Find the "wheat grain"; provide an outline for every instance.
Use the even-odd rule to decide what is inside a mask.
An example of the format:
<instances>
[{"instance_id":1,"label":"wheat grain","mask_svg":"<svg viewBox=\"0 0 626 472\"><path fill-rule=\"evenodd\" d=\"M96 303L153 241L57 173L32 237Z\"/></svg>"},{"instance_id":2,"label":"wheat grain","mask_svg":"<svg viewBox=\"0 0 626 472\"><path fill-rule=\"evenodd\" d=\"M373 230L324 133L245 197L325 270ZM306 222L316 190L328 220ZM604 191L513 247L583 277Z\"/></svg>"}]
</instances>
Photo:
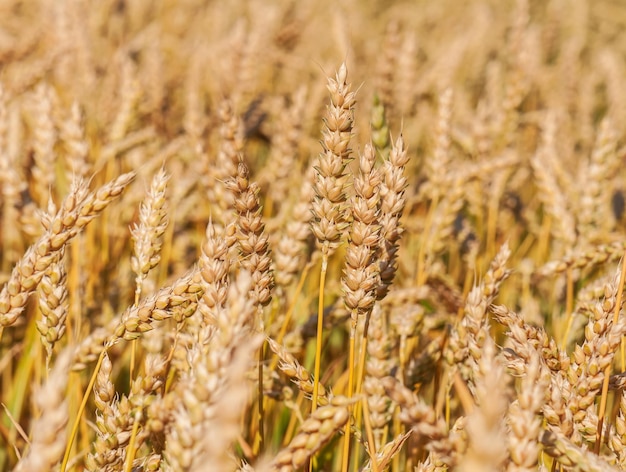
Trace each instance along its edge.
<instances>
[{"instance_id":1,"label":"wheat grain","mask_svg":"<svg viewBox=\"0 0 626 472\"><path fill-rule=\"evenodd\" d=\"M72 180L76 177L85 179L89 176L91 169L89 158L89 145L86 140L84 126L84 115L78 102L74 102L71 107L69 115L66 119L62 120L59 126L59 134L64 146L66 149L66 161L68 180Z\"/></svg>"},{"instance_id":2,"label":"wheat grain","mask_svg":"<svg viewBox=\"0 0 626 472\"><path fill-rule=\"evenodd\" d=\"M346 227L345 188L347 177L344 173L350 151L349 144L352 133L354 106L356 102L355 93L350 91L352 86L347 83L347 68L343 63L334 79L328 78L328 89L330 93L331 103L329 107L322 140L323 150L318 159L316 179L314 184L315 196L312 202L312 210L313 214L312 229L322 248L323 254L328 254L337 247Z\"/></svg>"},{"instance_id":3,"label":"wheat grain","mask_svg":"<svg viewBox=\"0 0 626 472\"><path fill-rule=\"evenodd\" d=\"M306 257L307 242L312 236L310 223L311 217L311 201L314 196L313 181L315 169L309 166L302 181L298 200L292 209L283 234L275 245L274 257L275 263L275 282L280 287L285 288L293 282Z\"/></svg>"},{"instance_id":4,"label":"wheat grain","mask_svg":"<svg viewBox=\"0 0 626 472\"><path fill-rule=\"evenodd\" d=\"M67 275L62 250L58 260L52 263L41 280L37 288L39 296L39 309L42 315L42 319L37 321L37 328L41 335L42 342L46 349L48 360L50 359L55 344L64 336L66 329L66 320L68 313L68 300Z\"/></svg>"},{"instance_id":5,"label":"wheat grain","mask_svg":"<svg viewBox=\"0 0 626 472\"><path fill-rule=\"evenodd\" d=\"M40 417L32 423L32 438L29 449L13 470L21 472L47 470L52 470L61 460L65 446L66 436L65 428L69 417L68 406L65 395L65 390L68 380L68 369L71 357L70 350L64 350L57 358L48 380L45 385L41 386L35 396L37 407L42 413Z\"/></svg>"},{"instance_id":6,"label":"wheat grain","mask_svg":"<svg viewBox=\"0 0 626 472\"><path fill-rule=\"evenodd\" d=\"M287 352L285 348L272 339L268 337L268 343L273 352L277 355L280 360L278 366L280 370L292 380L305 395L312 396L314 383L311 373L297 361L294 356ZM324 406L330 403L332 396L321 383L318 383L318 397L317 401L320 406Z\"/></svg>"},{"instance_id":7,"label":"wheat grain","mask_svg":"<svg viewBox=\"0 0 626 472\"><path fill-rule=\"evenodd\" d=\"M357 320L361 317L368 317L376 300L375 296L379 283L379 268L375 256L377 247L380 243L378 220L380 174L374 167L375 161L375 153L372 145L367 145L359 159L360 167L360 173L354 177L354 185L355 194L349 201L352 217L349 235L349 241L345 256L346 266L342 280L342 287L344 294L344 302L352 318L353 330L356 329Z\"/></svg>"},{"instance_id":8,"label":"wheat grain","mask_svg":"<svg viewBox=\"0 0 626 472\"><path fill-rule=\"evenodd\" d=\"M302 424L300 433L293 438L288 447L279 452L272 461L273 470L281 472L288 472L304 466L308 459L338 432L349 419L349 412L347 406L352 401L337 395L329 404L318 409Z\"/></svg>"},{"instance_id":9,"label":"wheat grain","mask_svg":"<svg viewBox=\"0 0 626 472\"><path fill-rule=\"evenodd\" d=\"M412 428L416 434L429 438L427 449L436 453L439 460L450 466L456 465L458 444L458 438L450 435L443 419L437 418L434 410L407 388L402 385L395 379L391 377L384 377L382 383L388 395L401 409L400 420Z\"/></svg>"},{"instance_id":10,"label":"wheat grain","mask_svg":"<svg viewBox=\"0 0 626 472\"><path fill-rule=\"evenodd\" d=\"M370 413L370 420L372 425L375 441L375 449L380 452L385 426L391 421L391 402L385 391L381 379L390 375L394 366L394 360L391 356L391 343L388 335L385 330L383 314L379 307L375 306L371 315L369 328L367 349L369 356L366 362L366 373L363 384L363 391L366 396Z\"/></svg>"},{"instance_id":11,"label":"wheat grain","mask_svg":"<svg viewBox=\"0 0 626 472\"><path fill-rule=\"evenodd\" d=\"M541 427L541 419L537 416L540 412L544 399L544 395L549 379L543 370L539 354L534 354L531 358L519 392L517 402L509 405L507 417L510 429L509 438L509 453L511 461L506 470L515 471L527 471L536 469L539 453L539 447L538 440Z\"/></svg>"},{"instance_id":12,"label":"wheat grain","mask_svg":"<svg viewBox=\"0 0 626 472\"><path fill-rule=\"evenodd\" d=\"M400 37L400 26L397 19L393 19L388 22L386 26L376 69L377 73L374 81L383 106L392 114L395 105L394 94L394 77L397 67Z\"/></svg>"},{"instance_id":13,"label":"wheat grain","mask_svg":"<svg viewBox=\"0 0 626 472\"><path fill-rule=\"evenodd\" d=\"M259 187L253 182L249 182L249 171L244 162L240 160L235 178L227 182L227 188L233 192L234 198L234 208L237 214L237 219L235 223L235 233L233 237L237 241L240 257L240 264L252 274L252 284L251 288L255 302L260 310L271 301L274 279L271 263L269 241L261 215L261 208L258 195Z\"/></svg>"},{"instance_id":14,"label":"wheat grain","mask_svg":"<svg viewBox=\"0 0 626 472\"><path fill-rule=\"evenodd\" d=\"M131 260L131 268L136 275L135 304L139 301L142 291L144 282L148 275L149 271L159 263L162 238L168 223L166 215L167 209L165 193L169 177L162 167L159 172L153 178L149 192L140 209L139 216L139 223L134 225L131 232L134 243L134 254Z\"/></svg>"},{"instance_id":15,"label":"wheat grain","mask_svg":"<svg viewBox=\"0 0 626 472\"><path fill-rule=\"evenodd\" d=\"M402 215L406 201L404 193L408 184L404 172L409 159L402 136L399 136L392 146L389 158L382 166L383 178L380 191L380 218L381 251L379 259L381 283L377 291L377 299L384 299L393 281L397 268L396 260L399 242L403 230L399 220Z\"/></svg>"},{"instance_id":16,"label":"wheat grain","mask_svg":"<svg viewBox=\"0 0 626 472\"><path fill-rule=\"evenodd\" d=\"M595 472L606 471L606 472L618 470L600 457L571 443L567 438L560 434L553 431L545 431L540 435L540 440L544 447L545 452L556 459L565 466L574 466L582 472Z\"/></svg>"},{"instance_id":17,"label":"wheat grain","mask_svg":"<svg viewBox=\"0 0 626 472\"><path fill-rule=\"evenodd\" d=\"M54 125L52 114L52 91L49 85L42 83L36 87L34 98L34 113L36 121L34 129L33 146L33 151L34 165L32 169L32 174L34 187L32 192L35 200L40 208L44 208L48 200L51 191L53 191L54 177L55 173L54 148L57 138L57 132Z\"/></svg>"}]
</instances>

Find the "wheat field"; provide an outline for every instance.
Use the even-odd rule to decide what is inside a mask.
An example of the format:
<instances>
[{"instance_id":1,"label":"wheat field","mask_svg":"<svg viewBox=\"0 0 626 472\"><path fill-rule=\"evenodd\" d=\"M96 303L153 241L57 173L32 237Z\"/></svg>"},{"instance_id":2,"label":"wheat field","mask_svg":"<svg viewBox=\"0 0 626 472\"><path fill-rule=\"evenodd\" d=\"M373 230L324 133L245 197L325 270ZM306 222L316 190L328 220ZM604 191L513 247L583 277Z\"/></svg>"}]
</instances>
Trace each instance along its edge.
<instances>
[{"instance_id":1,"label":"wheat field","mask_svg":"<svg viewBox=\"0 0 626 472\"><path fill-rule=\"evenodd\" d=\"M247 472L614 471L626 469L626 320L622 311L626 269L626 3L620 0L280 0L2 0L0 12L0 471L242 471Z\"/></svg>"}]
</instances>

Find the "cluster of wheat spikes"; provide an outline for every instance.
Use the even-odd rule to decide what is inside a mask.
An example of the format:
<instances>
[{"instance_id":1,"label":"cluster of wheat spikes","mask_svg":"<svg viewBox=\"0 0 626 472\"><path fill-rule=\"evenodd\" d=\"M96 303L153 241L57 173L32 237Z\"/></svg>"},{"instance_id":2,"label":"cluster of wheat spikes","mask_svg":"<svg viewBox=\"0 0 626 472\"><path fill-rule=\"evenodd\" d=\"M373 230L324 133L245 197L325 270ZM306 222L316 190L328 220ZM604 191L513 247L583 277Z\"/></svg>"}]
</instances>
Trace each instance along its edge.
<instances>
[{"instance_id":1,"label":"cluster of wheat spikes","mask_svg":"<svg viewBox=\"0 0 626 472\"><path fill-rule=\"evenodd\" d=\"M234 471L281 472L606 471L626 469L626 317L622 310L626 271L626 6L621 0L341 0L153 0L3 0L0 11L0 471Z\"/></svg>"}]
</instances>

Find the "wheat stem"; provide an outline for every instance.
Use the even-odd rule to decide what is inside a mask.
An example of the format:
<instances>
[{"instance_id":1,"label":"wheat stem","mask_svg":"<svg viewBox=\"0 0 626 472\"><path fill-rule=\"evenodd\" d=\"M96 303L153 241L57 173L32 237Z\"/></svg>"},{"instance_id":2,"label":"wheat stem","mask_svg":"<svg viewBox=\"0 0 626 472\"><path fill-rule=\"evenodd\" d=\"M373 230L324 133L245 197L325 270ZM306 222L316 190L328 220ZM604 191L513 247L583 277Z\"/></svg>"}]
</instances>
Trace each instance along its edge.
<instances>
[{"instance_id":1,"label":"wheat stem","mask_svg":"<svg viewBox=\"0 0 626 472\"><path fill-rule=\"evenodd\" d=\"M348 383L346 395L348 398L352 398L353 392L354 360L355 362L355 335L356 327L354 322L350 332L349 346ZM344 434L344 438L342 454L342 472L347 472L349 467L351 430L349 422L345 425Z\"/></svg>"},{"instance_id":2,"label":"wheat stem","mask_svg":"<svg viewBox=\"0 0 626 472\"><path fill-rule=\"evenodd\" d=\"M323 254L321 267L319 287L318 313L316 337L316 346L314 368L314 382L312 400L312 413L317 409L317 403L319 388L319 379L321 367L322 344L323 332L324 302L324 293L327 269L328 259L327 254Z\"/></svg>"},{"instance_id":3,"label":"wheat stem","mask_svg":"<svg viewBox=\"0 0 626 472\"><path fill-rule=\"evenodd\" d=\"M135 446L136 446L137 434L139 429L141 413L137 411L134 418L133 429L132 427L131 435L127 449L127 453L124 466L124 472L132 472L133 468L133 463L136 451Z\"/></svg>"},{"instance_id":4,"label":"wheat stem","mask_svg":"<svg viewBox=\"0 0 626 472\"><path fill-rule=\"evenodd\" d=\"M74 422L66 447L62 462L60 471L65 472L67 467L72 446L77 434L79 425L81 421L88 399L96 381L97 375L99 371L106 353L107 349L106 346L101 352L96 364L88 385L85 391Z\"/></svg>"}]
</instances>

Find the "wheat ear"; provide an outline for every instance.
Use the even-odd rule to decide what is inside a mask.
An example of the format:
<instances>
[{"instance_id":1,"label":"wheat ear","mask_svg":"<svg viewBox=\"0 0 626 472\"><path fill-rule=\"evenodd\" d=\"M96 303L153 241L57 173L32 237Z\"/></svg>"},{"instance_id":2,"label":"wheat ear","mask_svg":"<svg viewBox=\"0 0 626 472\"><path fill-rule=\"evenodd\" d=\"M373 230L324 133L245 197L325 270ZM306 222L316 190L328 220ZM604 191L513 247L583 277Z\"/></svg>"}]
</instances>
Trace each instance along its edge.
<instances>
[{"instance_id":1,"label":"wheat ear","mask_svg":"<svg viewBox=\"0 0 626 472\"><path fill-rule=\"evenodd\" d=\"M314 186L315 194L312 204L313 215L312 230L321 247L322 257L316 343L316 351L314 371L314 386L312 404L313 412L317 408L318 382L320 374L324 308L324 289L329 255L338 246L347 225L346 221L345 196L344 190L346 178L344 172L350 152L349 143L351 138L354 117L355 93L350 91L351 86L347 81L347 66L342 63L334 79L329 77L327 86L330 93L330 100L322 136L323 152L319 155L316 178Z\"/></svg>"},{"instance_id":2,"label":"wheat ear","mask_svg":"<svg viewBox=\"0 0 626 472\"><path fill-rule=\"evenodd\" d=\"M68 419L68 413L65 393L68 377L68 369L71 357L70 351L66 350L59 355L47 381L36 394L35 401L38 407L42 412L42 416L32 423L32 428L33 435L29 449L14 469L15 472L21 472L51 470L60 462L63 454L67 433L65 429Z\"/></svg>"},{"instance_id":3,"label":"wheat ear","mask_svg":"<svg viewBox=\"0 0 626 472\"><path fill-rule=\"evenodd\" d=\"M274 472L290 472L304 466L311 456L320 449L338 431L347 423L350 417L348 406L354 401L338 395L332 399L331 404L317 408L301 426L301 431L292 440L289 445L275 456L272 464Z\"/></svg>"},{"instance_id":4,"label":"wheat ear","mask_svg":"<svg viewBox=\"0 0 626 472\"><path fill-rule=\"evenodd\" d=\"M134 173L129 173L121 176L92 193L88 192L85 184L79 181L74 184L70 193L63 203L59 211L51 219L50 226L45 232L26 252L14 268L9 279L0 293L0 326L5 327L15 323L23 311L29 296L41 280L46 271L57 258L63 247L120 194L134 178Z\"/></svg>"},{"instance_id":5,"label":"wheat ear","mask_svg":"<svg viewBox=\"0 0 626 472\"><path fill-rule=\"evenodd\" d=\"M357 395L360 391L363 375L367 345L367 334L370 315L376 301L376 291L379 285L379 267L375 258L376 250L380 243L378 220L379 204L379 188L381 181L381 173L374 167L376 157L374 147L368 143L359 159L359 173L354 178L354 194L350 200L352 219L349 235L349 241L345 256L346 262L342 284L345 305L351 317L351 323L348 374L348 388L347 397L351 397L355 388ZM356 386L354 385L355 341L358 319L364 319L364 326L359 363L357 370ZM345 432L343 456L344 460L344 470L346 470L349 453L350 429L348 424ZM375 444L371 443L369 448L374 449Z\"/></svg>"}]
</instances>

